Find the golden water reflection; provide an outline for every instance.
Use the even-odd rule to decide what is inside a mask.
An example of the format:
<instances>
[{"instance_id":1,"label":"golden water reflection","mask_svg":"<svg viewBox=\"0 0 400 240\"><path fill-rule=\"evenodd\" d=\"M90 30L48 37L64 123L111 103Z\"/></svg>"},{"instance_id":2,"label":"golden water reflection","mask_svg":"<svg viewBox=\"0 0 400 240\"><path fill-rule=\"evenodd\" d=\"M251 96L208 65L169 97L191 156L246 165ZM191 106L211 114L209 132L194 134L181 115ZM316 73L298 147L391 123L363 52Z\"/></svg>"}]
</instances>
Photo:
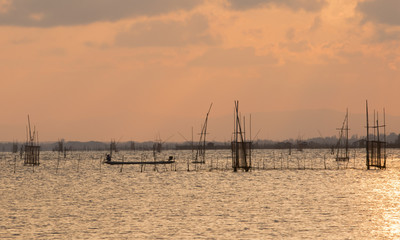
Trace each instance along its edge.
<instances>
[{"instance_id":1,"label":"golden water reflection","mask_svg":"<svg viewBox=\"0 0 400 240\"><path fill-rule=\"evenodd\" d=\"M158 172L150 168L143 172L138 168L127 166L122 169L118 166L99 165L98 160L103 153L90 153L80 152L61 162L56 173L57 159L53 153L43 153L41 165L35 171L20 164L14 174L12 158L0 161L0 237L7 239L162 239L339 239L400 239L400 162L398 150L392 150L386 170L364 170L362 153L351 165L358 168L337 169L333 160L327 162L328 170L324 169L324 153L319 150L308 150L301 153L294 153L291 162L277 161L274 169L234 173L230 170L219 171L206 169L186 172L187 163L184 157L192 155L190 151L177 153L178 171L160 168ZM208 156L221 166L226 164L228 151L210 151ZM270 150L259 150L256 155L269 160L274 156L281 156L281 152ZM304 163L310 170L297 169L298 159L314 159ZM140 158L141 152L125 153L128 159ZM281 165L290 167L290 169L280 169ZM77 159L81 160L78 170ZM273 166L270 160L266 165Z\"/></svg>"}]
</instances>

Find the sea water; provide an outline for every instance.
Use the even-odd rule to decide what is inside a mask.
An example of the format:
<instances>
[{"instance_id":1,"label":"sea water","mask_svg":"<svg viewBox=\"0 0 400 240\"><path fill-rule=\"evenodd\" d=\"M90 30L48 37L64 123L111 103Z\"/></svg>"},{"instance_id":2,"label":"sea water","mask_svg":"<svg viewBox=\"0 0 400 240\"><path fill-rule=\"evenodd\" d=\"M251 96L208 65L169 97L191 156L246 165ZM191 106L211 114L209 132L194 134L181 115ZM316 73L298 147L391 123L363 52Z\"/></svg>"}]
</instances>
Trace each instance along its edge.
<instances>
[{"instance_id":1,"label":"sea water","mask_svg":"<svg viewBox=\"0 0 400 240\"><path fill-rule=\"evenodd\" d=\"M190 162L192 151L165 151L157 157L162 160L175 156L176 164L163 166L113 165L101 164L106 152L71 152L65 157L54 152L42 152L39 166L25 166L19 156L0 152L0 238L5 239L400 239L400 151L388 149L387 170L366 170L364 149L352 150L349 164L337 163L329 150L306 150L289 154L287 150L258 150L253 152L252 160L253 170L232 172L230 152L225 150L207 151L206 165L195 165ZM136 151L114 153L114 159L127 161L153 159L152 152Z\"/></svg>"}]
</instances>

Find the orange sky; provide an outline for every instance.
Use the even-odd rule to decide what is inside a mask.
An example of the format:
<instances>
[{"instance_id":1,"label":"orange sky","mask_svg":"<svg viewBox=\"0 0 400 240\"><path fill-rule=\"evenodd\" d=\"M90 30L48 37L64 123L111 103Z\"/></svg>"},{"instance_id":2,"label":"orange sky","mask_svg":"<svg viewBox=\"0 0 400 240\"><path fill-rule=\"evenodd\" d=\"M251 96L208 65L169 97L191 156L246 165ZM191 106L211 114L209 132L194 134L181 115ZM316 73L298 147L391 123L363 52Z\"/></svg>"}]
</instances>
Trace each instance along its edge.
<instances>
[{"instance_id":1,"label":"orange sky","mask_svg":"<svg viewBox=\"0 0 400 240\"><path fill-rule=\"evenodd\" d=\"M41 141L50 141L62 138L69 140L94 140L109 141L110 138L141 141L152 140L159 134L164 138L172 136L171 141L183 141L178 132L190 138L191 127L199 129L210 103L214 103L209 122L211 140L229 140L231 131L221 131L221 126L213 123L213 119L231 118L235 99L240 101L240 109L244 114L327 109L344 113L347 107L351 114L363 113L366 98L371 104L371 109L386 107L387 115L400 116L398 94L400 87L400 2L396 0L203 0L150 0L144 1L100 0L74 0L64 1L42 0L0 0L0 77L2 112L0 119L0 141L24 140L27 113L38 129ZM253 117L254 126L261 129L260 138L280 139L302 135L309 137L318 136L317 132L298 126L291 136L283 134L285 126L278 126L277 132L268 122L259 122ZM335 126L328 125L319 130L326 135L336 134L335 129L342 124L339 120ZM398 133L398 123L389 123L390 129ZM224 124L230 127L231 121Z\"/></svg>"}]
</instances>

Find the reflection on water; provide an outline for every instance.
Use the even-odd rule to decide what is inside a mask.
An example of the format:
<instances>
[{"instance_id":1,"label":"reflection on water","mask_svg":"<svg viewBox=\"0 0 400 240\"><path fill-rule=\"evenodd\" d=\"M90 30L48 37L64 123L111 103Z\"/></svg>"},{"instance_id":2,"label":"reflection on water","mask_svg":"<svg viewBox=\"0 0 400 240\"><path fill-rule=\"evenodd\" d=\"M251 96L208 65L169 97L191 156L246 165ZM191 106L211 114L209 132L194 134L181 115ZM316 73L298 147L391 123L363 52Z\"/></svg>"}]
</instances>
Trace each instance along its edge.
<instances>
[{"instance_id":1,"label":"reflection on water","mask_svg":"<svg viewBox=\"0 0 400 240\"><path fill-rule=\"evenodd\" d=\"M310 150L288 156L285 151L259 150L253 155L253 165L259 169L251 172L231 172L229 151L208 151L208 163L194 171L195 165L190 165L187 172L187 163L191 155L191 151L165 152L161 159L174 154L178 162L176 171L171 171L170 166L148 167L140 173L140 166L113 166L99 164L105 153L89 152L77 152L59 161L56 153L48 152L41 153L41 166L34 168L22 165L22 161L18 159L14 174L14 159L12 155L4 153L0 156L0 237L7 239L155 239L192 239L197 238L242 239L400 239L400 150L390 150L387 170L365 170L363 150L358 150L347 166L338 166L327 150ZM125 160L152 157L150 152L121 152Z\"/></svg>"}]
</instances>

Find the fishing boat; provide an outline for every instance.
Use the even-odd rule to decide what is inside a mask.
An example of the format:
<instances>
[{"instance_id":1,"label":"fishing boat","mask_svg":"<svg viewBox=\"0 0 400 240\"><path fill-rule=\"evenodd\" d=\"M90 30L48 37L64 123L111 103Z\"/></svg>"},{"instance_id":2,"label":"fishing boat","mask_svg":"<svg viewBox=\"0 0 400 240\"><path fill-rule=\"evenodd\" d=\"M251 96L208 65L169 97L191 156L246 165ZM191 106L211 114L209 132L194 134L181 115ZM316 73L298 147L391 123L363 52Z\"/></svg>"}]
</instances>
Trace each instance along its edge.
<instances>
[{"instance_id":1,"label":"fishing boat","mask_svg":"<svg viewBox=\"0 0 400 240\"><path fill-rule=\"evenodd\" d=\"M146 161L112 161L111 158L107 158L105 162L104 160L104 163L112 165L120 165L124 164L139 165L152 165L167 164L171 164L175 163L174 157L173 156L169 156L168 160L164 160Z\"/></svg>"}]
</instances>

